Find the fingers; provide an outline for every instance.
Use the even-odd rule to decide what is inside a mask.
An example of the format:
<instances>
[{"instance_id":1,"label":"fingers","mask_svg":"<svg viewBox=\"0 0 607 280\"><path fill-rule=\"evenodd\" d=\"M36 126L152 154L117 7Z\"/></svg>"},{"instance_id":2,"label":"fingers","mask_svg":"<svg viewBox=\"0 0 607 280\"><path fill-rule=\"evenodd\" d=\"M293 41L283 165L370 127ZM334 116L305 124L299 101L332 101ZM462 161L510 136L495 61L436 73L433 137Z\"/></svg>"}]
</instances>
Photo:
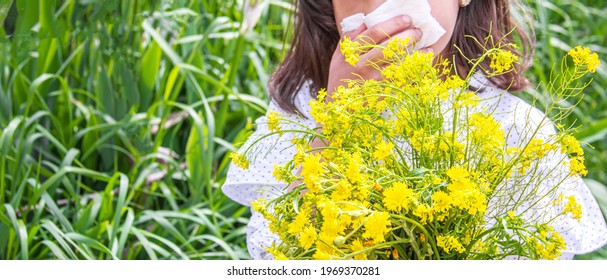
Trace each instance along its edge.
<instances>
[{"instance_id":1,"label":"fingers","mask_svg":"<svg viewBox=\"0 0 607 280\"><path fill-rule=\"evenodd\" d=\"M336 49L334 56L334 61L338 61L331 67L336 67L329 73L338 73L333 75L339 76L341 70L349 75L342 76L334 81L343 80L346 76L351 77L356 76L366 80L370 79L381 80L381 69L389 62L384 59L383 50L391 40L396 39L409 40L408 45L402 47L406 47L413 51L412 45L421 40L422 35L422 31L412 26L412 19L408 16L398 16L377 25L369 29L363 24L355 30L349 32L345 32L343 36L349 38L353 41L357 41L364 45L379 45L384 47L373 47L364 49L360 54L359 61L355 67L356 70L352 71L344 60L339 48ZM427 48L420 51L424 52L432 51ZM342 69L339 67L346 67Z\"/></svg>"},{"instance_id":2,"label":"fingers","mask_svg":"<svg viewBox=\"0 0 607 280\"><path fill-rule=\"evenodd\" d=\"M365 24L361 24L357 29L347 32L343 33L342 37L345 36L349 38L355 38L362 33L367 30L367 28Z\"/></svg>"},{"instance_id":3,"label":"fingers","mask_svg":"<svg viewBox=\"0 0 607 280\"><path fill-rule=\"evenodd\" d=\"M357 29L347 32L343 33L342 37L341 37L339 45L340 44L341 44L345 36L353 40L352 38L358 38L356 37L368 29L366 28L365 24L361 24ZM343 57L342 55L339 47L337 47L334 53L334 57L337 56Z\"/></svg>"},{"instance_id":4,"label":"fingers","mask_svg":"<svg viewBox=\"0 0 607 280\"><path fill-rule=\"evenodd\" d=\"M398 16L391 19L387 21L381 23L371 28L365 30L357 36L357 39L368 43L377 44L404 31L412 26L412 19L408 16Z\"/></svg>"},{"instance_id":5,"label":"fingers","mask_svg":"<svg viewBox=\"0 0 607 280\"><path fill-rule=\"evenodd\" d=\"M413 45L421 39L422 33L420 29L414 28L410 28L397 34L392 37L382 41L380 45L383 47L386 47L390 40L397 38L399 39L406 40L409 38L409 44L402 47L409 47ZM382 52L384 48L373 48L368 52L363 55L361 55L359 63L364 63L367 61L379 61L383 56Z\"/></svg>"},{"instance_id":6,"label":"fingers","mask_svg":"<svg viewBox=\"0 0 607 280\"><path fill-rule=\"evenodd\" d=\"M365 77L366 79L370 79L379 80L383 79L381 72L381 68L382 69L388 66L391 62L388 60L380 59L383 55L380 50L374 48L375 54L370 54L371 57L376 57L372 60L363 60L356 66L359 70L360 74L360 77ZM430 47L419 49L418 52L423 53L434 53L434 50Z\"/></svg>"},{"instance_id":7,"label":"fingers","mask_svg":"<svg viewBox=\"0 0 607 280\"><path fill-rule=\"evenodd\" d=\"M427 47L420 49L419 52L424 53L428 53L430 52L436 55L434 52L434 49L430 47Z\"/></svg>"}]
</instances>

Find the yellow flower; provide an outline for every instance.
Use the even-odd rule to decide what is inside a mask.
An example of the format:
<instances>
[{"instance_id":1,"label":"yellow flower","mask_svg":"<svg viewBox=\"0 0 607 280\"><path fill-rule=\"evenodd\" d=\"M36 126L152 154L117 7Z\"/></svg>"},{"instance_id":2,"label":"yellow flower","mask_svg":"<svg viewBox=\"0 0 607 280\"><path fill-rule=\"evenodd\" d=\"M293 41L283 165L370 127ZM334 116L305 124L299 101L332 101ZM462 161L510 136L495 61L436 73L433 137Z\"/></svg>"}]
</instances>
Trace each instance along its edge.
<instances>
[{"instance_id":1,"label":"yellow flower","mask_svg":"<svg viewBox=\"0 0 607 280\"><path fill-rule=\"evenodd\" d=\"M579 67L586 66L589 72L594 73L600 64L600 62L597 54L592 52L586 47L578 46L568 51L568 55L572 57L574 62L575 66Z\"/></svg>"},{"instance_id":2,"label":"yellow flower","mask_svg":"<svg viewBox=\"0 0 607 280\"><path fill-rule=\"evenodd\" d=\"M280 223L276 218L272 216L273 217L265 217L268 218L270 221L268 227L269 228L271 232L279 234L283 239L283 236L286 240L286 231L284 231L284 228L286 227L282 227Z\"/></svg>"},{"instance_id":3,"label":"yellow flower","mask_svg":"<svg viewBox=\"0 0 607 280\"><path fill-rule=\"evenodd\" d=\"M330 254L325 251L317 250L313 256L314 259L317 260L331 260L332 258L332 256Z\"/></svg>"},{"instance_id":4,"label":"yellow flower","mask_svg":"<svg viewBox=\"0 0 607 280\"><path fill-rule=\"evenodd\" d=\"M460 182L466 179L470 176L469 172L464 168L460 167L453 167L446 171L447 176L453 181L456 182Z\"/></svg>"},{"instance_id":5,"label":"yellow flower","mask_svg":"<svg viewBox=\"0 0 607 280\"><path fill-rule=\"evenodd\" d=\"M444 81L442 85L447 89L447 93L448 91L449 90L454 90L462 88L465 84L465 81L462 79L457 75L451 75ZM440 99L444 101L446 98L446 97Z\"/></svg>"},{"instance_id":6,"label":"yellow flower","mask_svg":"<svg viewBox=\"0 0 607 280\"><path fill-rule=\"evenodd\" d=\"M382 51L384 58L384 59L389 60L393 58L395 57L393 56L402 56L407 54L407 49L406 49L409 44L410 40L410 37L405 38L407 39L394 38L388 42L386 46Z\"/></svg>"},{"instance_id":7,"label":"yellow flower","mask_svg":"<svg viewBox=\"0 0 607 280\"><path fill-rule=\"evenodd\" d=\"M324 102L328 94L326 88L322 88L318 91L317 96L317 100L321 102Z\"/></svg>"},{"instance_id":8,"label":"yellow flower","mask_svg":"<svg viewBox=\"0 0 607 280\"><path fill-rule=\"evenodd\" d=\"M317 153L318 154L310 154L306 155L303 161L301 174L304 178L304 182L308 188L312 188L314 184L324 172L323 168L326 164L325 162L321 162L321 154Z\"/></svg>"},{"instance_id":9,"label":"yellow flower","mask_svg":"<svg viewBox=\"0 0 607 280\"><path fill-rule=\"evenodd\" d=\"M296 178L291 172L288 168L288 165L284 165L276 164L275 166L274 164L273 176L279 181L281 181L289 184L293 182Z\"/></svg>"},{"instance_id":10,"label":"yellow flower","mask_svg":"<svg viewBox=\"0 0 607 280\"><path fill-rule=\"evenodd\" d=\"M361 172L362 163L363 161L360 155L361 154L355 154L349 158L349 161L348 166L346 172L346 176L350 181L350 182L354 184L354 183L361 182L363 179Z\"/></svg>"},{"instance_id":11,"label":"yellow flower","mask_svg":"<svg viewBox=\"0 0 607 280\"><path fill-rule=\"evenodd\" d=\"M389 220L389 214L386 212L374 212L367 220L364 225L365 231L362 237L372 239L375 244L380 243L385 241L385 235L389 232L390 228L389 228L391 224Z\"/></svg>"},{"instance_id":12,"label":"yellow flower","mask_svg":"<svg viewBox=\"0 0 607 280\"><path fill-rule=\"evenodd\" d=\"M566 247L566 243L560 234L554 230L554 228L546 224L539 224L536 229L538 233L538 236L526 238L525 240L528 245L535 250L537 257L543 259L558 259Z\"/></svg>"},{"instance_id":13,"label":"yellow flower","mask_svg":"<svg viewBox=\"0 0 607 280\"><path fill-rule=\"evenodd\" d=\"M249 167L249 162L247 158L243 155L235 152L232 152L230 155L230 159L231 157L232 161L234 164L242 169L248 169Z\"/></svg>"},{"instance_id":14,"label":"yellow flower","mask_svg":"<svg viewBox=\"0 0 607 280\"><path fill-rule=\"evenodd\" d=\"M486 199L483 193L481 193L480 189L477 187L472 189L463 191L459 191L453 194L453 196L457 197L452 200L455 207L466 210L469 214L474 215L478 213L484 214L487 208L487 204Z\"/></svg>"},{"instance_id":15,"label":"yellow flower","mask_svg":"<svg viewBox=\"0 0 607 280\"><path fill-rule=\"evenodd\" d=\"M326 244L332 244L335 237L334 236L330 236L323 233L320 233L316 242L316 251L314 255L313 256L314 259L321 260L329 260L334 258L333 254L334 256L335 250L330 246Z\"/></svg>"},{"instance_id":16,"label":"yellow flower","mask_svg":"<svg viewBox=\"0 0 607 280\"><path fill-rule=\"evenodd\" d=\"M399 211L402 209L408 210L408 206L413 195L413 190L406 185L405 183L401 182L397 182L392 184L392 186L387 189L383 192L384 197L383 201L386 208L391 211Z\"/></svg>"},{"instance_id":17,"label":"yellow flower","mask_svg":"<svg viewBox=\"0 0 607 280\"><path fill-rule=\"evenodd\" d=\"M354 189L353 194L353 198L363 202L364 203L368 203L368 198L375 183L368 182L364 184L358 184Z\"/></svg>"},{"instance_id":18,"label":"yellow flower","mask_svg":"<svg viewBox=\"0 0 607 280\"><path fill-rule=\"evenodd\" d=\"M323 101L311 99L309 104L310 106L310 113L313 118L320 124L325 125L329 122L330 118L330 117L325 107L325 102ZM325 133L328 134L330 133Z\"/></svg>"},{"instance_id":19,"label":"yellow flower","mask_svg":"<svg viewBox=\"0 0 607 280\"><path fill-rule=\"evenodd\" d=\"M291 224L290 223L287 230L289 234L296 235L300 233L309 223L310 210L306 207L302 207L297 215Z\"/></svg>"},{"instance_id":20,"label":"yellow flower","mask_svg":"<svg viewBox=\"0 0 607 280\"><path fill-rule=\"evenodd\" d=\"M562 145L561 150L563 153L567 153L571 155L575 155L580 156L584 155L584 151L575 137L571 135L564 135L560 140L560 141Z\"/></svg>"},{"instance_id":21,"label":"yellow flower","mask_svg":"<svg viewBox=\"0 0 607 280\"><path fill-rule=\"evenodd\" d=\"M282 132L280 132L280 123L279 125L280 119L280 113L276 111L271 111L266 114L266 115L268 122L268 127L271 132L279 132L280 135L282 135Z\"/></svg>"},{"instance_id":22,"label":"yellow flower","mask_svg":"<svg viewBox=\"0 0 607 280\"><path fill-rule=\"evenodd\" d=\"M569 164L570 174L573 175L578 175L583 176L587 175L587 170L584 164L584 157L580 156L576 156L578 157L573 157L569 160Z\"/></svg>"},{"instance_id":23,"label":"yellow flower","mask_svg":"<svg viewBox=\"0 0 607 280\"><path fill-rule=\"evenodd\" d=\"M440 178L438 177L434 177L436 178L433 178L431 183L434 185L438 185L442 183L444 181Z\"/></svg>"},{"instance_id":24,"label":"yellow flower","mask_svg":"<svg viewBox=\"0 0 607 280\"><path fill-rule=\"evenodd\" d=\"M321 231L328 236L335 237L338 235L343 234L345 228L339 219L334 218L330 218L323 221Z\"/></svg>"},{"instance_id":25,"label":"yellow flower","mask_svg":"<svg viewBox=\"0 0 607 280\"><path fill-rule=\"evenodd\" d=\"M346 227L342 221L342 219L338 219L339 209L333 201L318 203L318 205L321 209L320 211L324 220L322 223L321 231L324 236L332 243L334 238L338 235L343 233Z\"/></svg>"},{"instance_id":26,"label":"yellow flower","mask_svg":"<svg viewBox=\"0 0 607 280\"><path fill-rule=\"evenodd\" d=\"M549 143L546 143L543 139L535 138L528 143L528 145L523 152L524 155L529 157L533 159L540 159L546 156L547 153L555 149L555 146Z\"/></svg>"},{"instance_id":27,"label":"yellow flower","mask_svg":"<svg viewBox=\"0 0 607 280\"><path fill-rule=\"evenodd\" d=\"M320 202L317 204L320 209L321 214L325 220L332 219L336 219L339 213L339 209L334 202L326 200L326 198L325 197L324 201Z\"/></svg>"},{"instance_id":28,"label":"yellow flower","mask_svg":"<svg viewBox=\"0 0 607 280\"><path fill-rule=\"evenodd\" d=\"M486 252L486 248L485 250L486 243L485 242L481 240L477 240L474 244L471 249L471 252Z\"/></svg>"},{"instance_id":29,"label":"yellow flower","mask_svg":"<svg viewBox=\"0 0 607 280\"><path fill-rule=\"evenodd\" d=\"M559 194L558 198L553 201L553 205L559 205L563 202L565 195L564 197L563 193L559 193Z\"/></svg>"},{"instance_id":30,"label":"yellow flower","mask_svg":"<svg viewBox=\"0 0 607 280\"><path fill-rule=\"evenodd\" d=\"M359 59L359 54L361 46L360 42L356 41L352 41L349 37L345 36L344 35L343 39L340 44L340 50L343 55L344 55L346 62L347 62L353 66L354 66L358 63Z\"/></svg>"},{"instance_id":31,"label":"yellow flower","mask_svg":"<svg viewBox=\"0 0 607 280\"><path fill-rule=\"evenodd\" d=\"M273 256L275 260L288 260L288 257L282 252L274 245L272 245L269 249L268 247L268 252Z\"/></svg>"},{"instance_id":32,"label":"yellow flower","mask_svg":"<svg viewBox=\"0 0 607 280\"><path fill-rule=\"evenodd\" d=\"M458 251L456 252L461 253L465 252L465 248L463 246L457 238L451 235L437 235L437 245L438 247L443 249L446 253L450 253L452 249L453 250Z\"/></svg>"},{"instance_id":33,"label":"yellow flower","mask_svg":"<svg viewBox=\"0 0 607 280\"><path fill-rule=\"evenodd\" d=\"M498 49L494 52L492 52L488 55L491 61L490 64L490 68L494 70L497 74L506 72L512 69L514 63L518 61L519 57L511 52L507 50Z\"/></svg>"},{"instance_id":34,"label":"yellow flower","mask_svg":"<svg viewBox=\"0 0 607 280\"><path fill-rule=\"evenodd\" d=\"M433 193L431 197L433 202L432 208L433 212L438 213L448 212L451 207L452 202L452 198L446 193L442 191L438 191L434 193Z\"/></svg>"},{"instance_id":35,"label":"yellow flower","mask_svg":"<svg viewBox=\"0 0 607 280\"><path fill-rule=\"evenodd\" d=\"M315 242L316 242L317 236L316 232L313 226L307 226L303 231L300 236L299 241L301 247L305 250L306 250L310 249Z\"/></svg>"},{"instance_id":36,"label":"yellow flower","mask_svg":"<svg viewBox=\"0 0 607 280\"><path fill-rule=\"evenodd\" d=\"M417 216L420 220L420 222L424 225L428 223L433 221L433 219L432 211L427 205L423 204L422 204L417 206L413 212L413 215Z\"/></svg>"},{"instance_id":37,"label":"yellow flower","mask_svg":"<svg viewBox=\"0 0 607 280\"><path fill-rule=\"evenodd\" d=\"M564 213L568 213L572 215L573 218L579 221L582 217L582 207L577 201L574 196L569 196L567 202L565 206Z\"/></svg>"},{"instance_id":38,"label":"yellow flower","mask_svg":"<svg viewBox=\"0 0 607 280\"><path fill-rule=\"evenodd\" d=\"M464 107L473 107L477 106L478 102L480 101L480 97L473 92L466 92L459 95L458 96L455 105L457 107L463 106Z\"/></svg>"},{"instance_id":39,"label":"yellow flower","mask_svg":"<svg viewBox=\"0 0 607 280\"><path fill-rule=\"evenodd\" d=\"M267 214L266 203L267 203L265 199L261 198L251 202L251 206L253 210L265 216L266 212Z\"/></svg>"},{"instance_id":40,"label":"yellow flower","mask_svg":"<svg viewBox=\"0 0 607 280\"><path fill-rule=\"evenodd\" d=\"M387 143L383 141L381 141L377 146L375 152L373 153L373 157L377 160L382 160L389 156L394 146L392 142Z\"/></svg>"},{"instance_id":41,"label":"yellow flower","mask_svg":"<svg viewBox=\"0 0 607 280\"><path fill-rule=\"evenodd\" d=\"M310 148L309 145L297 144L296 147L296 153L294 157L293 158L294 162L293 162L296 166L301 164L303 161L305 157L306 153L305 153L307 148L308 149Z\"/></svg>"},{"instance_id":42,"label":"yellow flower","mask_svg":"<svg viewBox=\"0 0 607 280\"><path fill-rule=\"evenodd\" d=\"M351 195L352 191L352 185L346 180L340 180L335 187L335 189L332 193L331 196L331 200L336 201L344 201L349 199Z\"/></svg>"},{"instance_id":43,"label":"yellow flower","mask_svg":"<svg viewBox=\"0 0 607 280\"><path fill-rule=\"evenodd\" d=\"M364 250L365 248L363 245L362 241L359 239L355 239L352 243L350 247L352 253ZM354 258L356 260L366 260L367 258L367 256L365 252L361 252L361 253L355 255Z\"/></svg>"},{"instance_id":44,"label":"yellow flower","mask_svg":"<svg viewBox=\"0 0 607 280\"><path fill-rule=\"evenodd\" d=\"M496 121L492 116L481 113L475 113L470 116L469 121L470 124L473 128L471 135L474 141L478 143L481 147L482 152L487 153L492 151L501 150L505 147L505 141L504 132L502 129L501 124Z\"/></svg>"}]
</instances>

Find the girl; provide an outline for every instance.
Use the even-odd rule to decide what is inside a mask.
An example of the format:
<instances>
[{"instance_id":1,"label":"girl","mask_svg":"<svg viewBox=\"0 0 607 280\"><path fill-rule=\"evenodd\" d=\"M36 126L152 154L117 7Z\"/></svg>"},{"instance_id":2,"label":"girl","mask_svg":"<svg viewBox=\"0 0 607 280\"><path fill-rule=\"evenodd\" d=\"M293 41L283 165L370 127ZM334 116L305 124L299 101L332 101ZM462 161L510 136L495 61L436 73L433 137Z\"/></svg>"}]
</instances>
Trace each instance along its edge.
<instances>
[{"instance_id":1,"label":"girl","mask_svg":"<svg viewBox=\"0 0 607 280\"><path fill-rule=\"evenodd\" d=\"M415 25L410 16L398 16L370 28L362 24L358 29L342 34L340 23L344 18L357 13L368 14L383 4L386 0L298 0L294 39L283 63L273 75L270 85L271 103L267 111L276 111L289 118L310 127L318 126L310 115L309 102L321 88L326 88L329 94L346 79L382 79L379 71L364 62L382 57L381 51L371 51L361 56L360 61L356 66L350 66L337 47L342 36L353 38L368 38L379 44L385 44L392 38L410 38L412 42L418 41L423 34ZM495 77L487 78L477 73L471 86L479 89L478 93L485 102L506 133L508 145L516 147L534 128L541 127L539 135L550 135L555 133L553 127L542 122L544 115L518 98L504 91L520 91L529 85L523 74L532 58L533 45L526 33L514 25L510 17L509 0L428 0L433 16L446 32L433 44L422 49L451 59L463 79L472 70L464 57L474 58L483 53L483 49L469 35L481 41L489 34L494 38L501 38L505 48L523 58L514 71ZM241 204L249 206L251 202L259 198L273 198L288 190L288 186L271 176L275 164L283 164L293 158L295 150L289 140L294 136L285 134L280 138L276 135L257 143L255 150L262 151L245 171L232 163L222 189L227 196ZM560 229L568 247L560 258L569 260L576 254L583 254L597 249L607 243L607 227L596 202L580 177L565 182L569 195L574 195L583 208L583 216L580 222L565 222ZM265 249L280 240L268 230L267 221L258 213L251 209L252 216L247 227L247 244L250 255L255 259L273 259ZM255 138L269 133L266 116L256 120L257 130L244 145L243 149L251 145ZM523 46L520 52L507 46L514 40L515 33Z\"/></svg>"}]
</instances>

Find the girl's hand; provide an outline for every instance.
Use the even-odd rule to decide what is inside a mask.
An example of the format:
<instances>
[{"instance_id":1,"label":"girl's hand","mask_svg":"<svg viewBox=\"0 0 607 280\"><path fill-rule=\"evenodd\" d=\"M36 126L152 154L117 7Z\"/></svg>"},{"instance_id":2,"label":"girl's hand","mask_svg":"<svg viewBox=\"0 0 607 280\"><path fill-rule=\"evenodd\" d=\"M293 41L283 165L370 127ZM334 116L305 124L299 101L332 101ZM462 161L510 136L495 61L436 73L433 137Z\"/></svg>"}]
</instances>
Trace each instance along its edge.
<instances>
[{"instance_id":1,"label":"girl's hand","mask_svg":"<svg viewBox=\"0 0 607 280\"><path fill-rule=\"evenodd\" d=\"M377 61L383 57L382 50L377 48L372 49L368 52L360 56L359 63L355 66L350 65L345 59L338 46L333 55L330 67L328 85L327 89L328 93L327 100L331 100L331 93L340 85L346 85L342 80L359 78L381 80L381 72L368 63L368 61ZM419 29L412 27L412 19L408 16L398 16L375 26L369 29L363 24L356 30L343 34L354 40L364 42L371 42L375 44L386 46L391 39L396 38L405 39L410 38L411 45L420 39L422 34ZM323 142L316 138L311 144L311 148L319 148L324 146ZM287 187L287 191L291 191L302 182L297 180ZM421 51L430 51L430 49L425 49ZM301 168L297 174L301 174ZM301 194L305 193L305 189Z\"/></svg>"},{"instance_id":2,"label":"girl's hand","mask_svg":"<svg viewBox=\"0 0 607 280\"><path fill-rule=\"evenodd\" d=\"M370 79L381 80L381 72L371 65L368 61L377 61L383 58L382 50L378 48L374 48L364 54L361 54L359 61L355 66L350 65L345 59L338 46L334 52L330 66L328 84L327 90L328 92L327 100L331 100L330 95L339 85L346 85L342 80L361 78L366 80ZM369 29L363 24L356 30L349 32L343 34L355 41L371 43L386 46L389 41L394 38L406 39L410 38L411 45L420 39L422 34L420 30L412 26L412 19L408 16L398 16L379 24ZM423 50L428 52L428 49Z\"/></svg>"}]
</instances>

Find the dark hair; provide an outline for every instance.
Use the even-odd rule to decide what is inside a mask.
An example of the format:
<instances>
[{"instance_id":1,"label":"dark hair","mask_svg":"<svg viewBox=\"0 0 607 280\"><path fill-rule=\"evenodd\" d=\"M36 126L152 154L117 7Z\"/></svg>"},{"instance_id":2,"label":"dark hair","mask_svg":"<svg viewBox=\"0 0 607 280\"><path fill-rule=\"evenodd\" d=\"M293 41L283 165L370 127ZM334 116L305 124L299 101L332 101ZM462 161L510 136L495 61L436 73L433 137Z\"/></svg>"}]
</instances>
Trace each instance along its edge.
<instances>
[{"instance_id":1,"label":"dark hair","mask_svg":"<svg viewBox=\"0 0 607 280\"><path fill-rule=\"evenodd\" d=\"M525 78L524 73L531 63L533 58L533 42L527 32L512 20L510 10L510 3L520 4L516 1L504 0L488 1L477 0L471 1L468 6L460 9L451 40L447 46L447 57L452 58L452 62L457 68L460 77L466 77L470 71L472 66L468 63L466 58L476 58L485 52L484 47L495 47L492 43L501 43L501 49L509 51L520 57L519 63L514 65L514 71L495 76L489 78L491 82L499 88L513 92L521 91L530 85L529 81ZM487 59L481 63L484 69L489 69L490 59ZM491 39L487 46L483 46L482 38L487 38L489 34ZM515 45L515 40L519 40L518 44L520 51ZM489 19L483 22L478 22L477 19Z\"/></svg>"},{"instance_id":2,"label":"dark hair","mask_svg":"<svg viewBox=\"0 0 607 280\"><path fill-rule=\"evenodd\" d=\"M294 103L295 96L304 83L309 80L311 92L314 97L320 88L326 88L328 84L329 66L334 52L340 40L340 35L335 22L332 1L328 0L298 0L295 9L295 27L293 40L283 62L272 76L269 87L272 100L281 108L287 112L294 113L297 109ZM525 88L530 84L524 76L524 71L528 68L533 56L533 43L527 33L512 21L510 13L510 2L518 2L507 0L474 0L466 7L460 9L452 37L446 48L445 52L457 67L458 73L463 78L470 72L471 68L464 55L471 59L476 58L484 53L483 46L469 36L480 40L488 35L501 42L503 49L508 50L520 57L522 61L515 66L515 70L489 79L499 88L516 92ZM519 39L520 50L510 45ZM483 66L487 69L490 61L484 61ZM478 19L488 19L480 23ZM453 46L459 46L460 52Z\"/></svg>"}]
</instances>

